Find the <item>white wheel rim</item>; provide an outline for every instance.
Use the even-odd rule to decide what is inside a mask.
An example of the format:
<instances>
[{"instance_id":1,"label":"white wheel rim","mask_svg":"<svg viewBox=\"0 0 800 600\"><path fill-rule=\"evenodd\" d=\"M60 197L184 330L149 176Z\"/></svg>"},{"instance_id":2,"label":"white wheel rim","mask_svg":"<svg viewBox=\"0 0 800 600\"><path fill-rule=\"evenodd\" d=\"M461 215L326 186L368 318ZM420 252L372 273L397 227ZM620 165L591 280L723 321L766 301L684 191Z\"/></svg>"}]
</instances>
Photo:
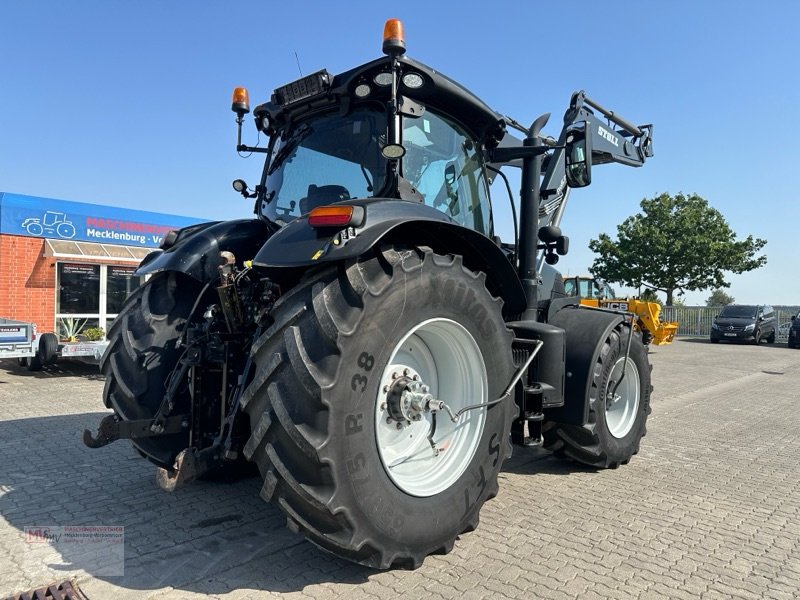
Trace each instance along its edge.
<instances>
[{"instance_id":1,"label":"white wheel rim","mask_svg":"<svg viewBox=\"0 0 800 600\"><path fill-rule=\"evenodd\" d=\"M449 319L438 318L425 321L410 330L392 352L387 366L382 375L377 400L375 426L378 452L385 470L395 485L407 494L420 497L429 497L448 489L465 471L476 452L486 421L486 407L465 412L453 423L446 411L435 413L436 426L433 440L439 451L438 457L427 439L435 416L426 411L419 421L405 422L398 429L398 421L392 419L387 408L387 392L397 377L417 378L430 388L430 394L436 399L442 401L455 413L467 406L488 402L488 381L483 358L475 339L463 326Z\"/></svg>"},{"instance_id":2,"label":"white wheel rim","mask_svg":"<svg viewBox=\"0 0 800 600\"><path fill-rule=\"evenodd\" d=\"M629 358L621 357L617 361L611 371L605 393L606 401L606 423L611 435L618 439L626 436L631 430L636 420L640 399L640 379L637 367L633 360ZM624 364L624 377L614 393L614 388L622 377Z\"/></svg>"}]
</instances>

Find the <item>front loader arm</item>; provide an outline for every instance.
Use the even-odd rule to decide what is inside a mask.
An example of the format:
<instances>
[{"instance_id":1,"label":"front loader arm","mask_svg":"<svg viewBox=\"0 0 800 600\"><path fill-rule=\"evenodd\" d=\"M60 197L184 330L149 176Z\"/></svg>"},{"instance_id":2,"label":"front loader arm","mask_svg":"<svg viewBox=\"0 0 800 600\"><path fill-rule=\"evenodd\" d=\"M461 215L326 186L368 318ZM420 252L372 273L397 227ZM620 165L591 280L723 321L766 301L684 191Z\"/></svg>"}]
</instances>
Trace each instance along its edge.
<instances>
[{"instance_id":1,"label":"front loader arm","mask_svg":"<svg viewBox=\"0 0 800 600\"><path fill-rule=\"evenodd\" d=\"M569 191L566 183L564 154L567 135L571 126L585 121L587 134L592 136L592 165L615 163L637 167L642 166L647 158L653 155L652 140L653 126L649 124L637 126L588 98L583 90L572 94L570 105L564 116L564 123L561 133L547 162L541 186L541 200L539 212L540 225L559 225Z\"/></svg>"},{"instance_id":2,"label":"front loader arm","mask_svg":"<svg viewBox=\"0 0 800 600\"><path fill-rule=\"evenodd\" d=\"M612 162L638 167L644 164L645 160L653 155L652 142L652 132L653 128L652 124L636 126L613 112L606 109L587 97L584 91L573 93L570 108L565 115L565 130L572 122L587 121L593 134L593 164ZM595 115L595 111L606 118L606 124Z\"/></svg>"}]
</instances>

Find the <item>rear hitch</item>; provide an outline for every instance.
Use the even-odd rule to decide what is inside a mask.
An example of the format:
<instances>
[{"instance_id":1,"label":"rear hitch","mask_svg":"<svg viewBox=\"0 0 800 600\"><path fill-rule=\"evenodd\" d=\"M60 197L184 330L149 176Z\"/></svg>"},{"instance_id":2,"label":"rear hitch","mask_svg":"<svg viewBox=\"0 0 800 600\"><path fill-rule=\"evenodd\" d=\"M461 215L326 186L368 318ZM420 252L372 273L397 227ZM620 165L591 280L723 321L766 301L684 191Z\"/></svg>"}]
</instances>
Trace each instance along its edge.
<instances>
[{"instance_id":1,"label":"rear hitch","mask_svg":"<svg viewBox=\"0 0 800 600\"><path fill-rule=\"evenodd\" d=\"M90 430L85 429L83 433L83 443L90 448L100 448L120 439L137 439L179 433L189 426L188 415L177 415L158 420L152 419L144 419L128 421L124 421L117 414L113 413L103 418L98 427L97 437L93 436Z\"/></svg>"},{"instance_id":2,"label":"rear hitch","mask_svg":"<svg viewBox=\"0 0 800 600\"><path fill-rule=\"evenodd\" d=\"M102 419L98 427L97 437L93 437L90 429L85 429L83 433L83 441L86 446L90 448L99 448L109 444L119 439L119 417L115 414L111 414Z\"/></svg>"}]
</instances>

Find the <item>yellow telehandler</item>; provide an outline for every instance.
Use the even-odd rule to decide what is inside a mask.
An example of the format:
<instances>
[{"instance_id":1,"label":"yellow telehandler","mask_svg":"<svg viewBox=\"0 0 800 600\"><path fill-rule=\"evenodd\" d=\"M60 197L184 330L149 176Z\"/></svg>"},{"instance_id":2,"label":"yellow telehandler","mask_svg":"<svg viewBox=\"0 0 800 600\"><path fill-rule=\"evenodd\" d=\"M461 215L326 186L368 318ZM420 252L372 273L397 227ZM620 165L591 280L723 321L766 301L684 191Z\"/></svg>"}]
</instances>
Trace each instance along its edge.
<instances>
[{"instance_id":1,"label":"yellow telehandler","mask_svg":"<svg viewBox=\"0 0 800 600\"><path fill-rule=\"evenodd\" d=\"M601 280L590 276L577 276L564 278L564 287L567 296L578 296L582 305L591 307L618 310L634 313L637 317L635 328L641 332L643 344L665 345L672 342L678 328L678 322L664 322L660 320L661 306L656 302L650 302L635 298L617 298L613 288Z\"/></svg>"}]
</instances>

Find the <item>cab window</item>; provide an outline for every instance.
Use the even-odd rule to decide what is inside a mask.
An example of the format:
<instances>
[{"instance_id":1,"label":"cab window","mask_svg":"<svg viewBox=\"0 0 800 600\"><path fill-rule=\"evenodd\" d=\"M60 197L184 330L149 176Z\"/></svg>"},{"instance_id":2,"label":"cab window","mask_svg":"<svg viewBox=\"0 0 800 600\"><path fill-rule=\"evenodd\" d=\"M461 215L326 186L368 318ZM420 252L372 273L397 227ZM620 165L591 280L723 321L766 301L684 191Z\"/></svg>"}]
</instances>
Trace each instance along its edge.
<instances>
[{"instance_id":1,"label":"cab window","mask_svg":"<svg viewBox=\"0 0 800 600\"><path fill-rule=\"evenodd\" d=\"M491 231L488 189L484 174L479 146L466 133L461 127L429 111L420 117L403 119L403 145L407 149L402 161L402 174L423 197L426 204L446 214L460 224L488 235Z\"/></svg>"},{"instance_id":2,"label":"cab window","mask_svg":"<svg viewBox=\"0 0 800 600\"><path fill-rule=\"evenodd\" d=\"M350 199L371 197L384 186L386 160L380 154L380 140L385 130L385 117L382 111L366 105L346 115L332 113L298 123L291 129L284 132L272 142L270 159L267 163L262 182L267 188L267 200L262 206L262 214L272 221L282 224L307 213L315 207Z\"/></svg>"}]
</instances>

